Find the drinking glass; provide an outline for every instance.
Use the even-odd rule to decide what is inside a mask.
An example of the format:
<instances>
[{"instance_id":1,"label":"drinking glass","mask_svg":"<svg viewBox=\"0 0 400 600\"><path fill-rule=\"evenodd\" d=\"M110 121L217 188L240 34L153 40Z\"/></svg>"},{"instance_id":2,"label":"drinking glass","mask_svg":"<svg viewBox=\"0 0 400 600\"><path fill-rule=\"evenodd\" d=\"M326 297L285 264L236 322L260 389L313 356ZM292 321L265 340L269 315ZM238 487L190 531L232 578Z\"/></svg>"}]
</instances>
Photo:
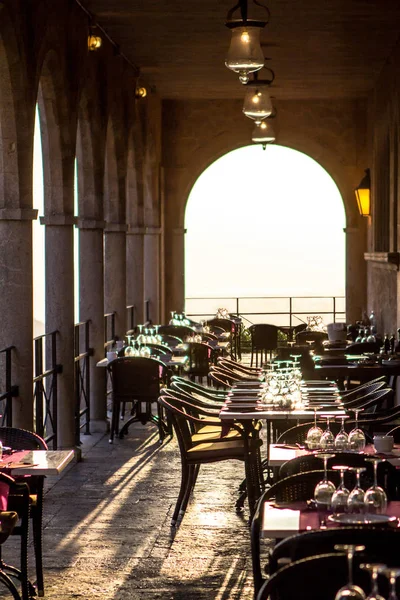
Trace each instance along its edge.
<instances>
[{"instance_id":1,"label":"drinking glass","mask_svg":"<svg viewBox=\"0 0 400 600\"><path fill-rule=\"evenodd\" d=\"M332 508L334 514L345 513L348 511L348 500L350 492L345 486L344 479L344 472L349 468L346 466L336 466L336 465L331 468L334 470L340 470L340 475L341 477L340 484L333 494L331 502Z\"/></svg>"},{"instance_id":2,"label":"drinking glass","mask_svg":"<svg viewBox=\"0 0 400 600\"><path fill-rule=\"evenodd\" d=\"M132 337L131 335L127 335L127 345L124 350L124 356L133 356L134 352L133 353L132 341Z\"/></svg>"},{"instance_id":3,"label":"drinking glass","mask_svg":"<svg viewBox=\"0 0 400 600\"><path fill-rule=\"evenodd\" d=\"M374 458L365 459L373 463L374 475L374 481L373 486L366 490L364 497L364 501L366 512L371 514L382 514L386 512L387 506L387 496L384 489L378 485L377 478L377 470L379 462L385 462L385 459Z\"/></svg>"},{"instance_id":4,"label":"drinking glass","mask_svg":"<svg viewBox=\"0 0 400 600\"><path fill-rule=\"evenodd\" d=\"M329 458L333 458L334 454L322 453L317 456L322 459L324 463L324 477L316 486L314 492L314 499L317 505L318 512L320 517L320 524L321 526L325 525L326 516L331 507L331 503L332 497L336 489L335 485L330 481L328 480L327 471L327 462Z\"/></svg>"},{"instance_id":5,"label":"drinking glass","mask_svg":"<svg viewBox=\"0 0 400 600\"><path fill-rule=\"evenodd\" d=\"M316 406L314 409L314 425L308 430L306 439L307 445L310 450L318 449L320 446L320 442L323 431L317 424L317 412L318 408Z\"/></svg>"},{"instance_id":6,"label":"drinking glass","mask_svg":"<svg viewBox=\"0 0 400 600\"><path fill-rule=\"evenodd\" d=\"M383 574L389 579L390 591L390 593L388 597L388 600L398 600L398 597L396 593L396 581L397 579L400 575L400 569L398 568L388 568L383 570Z\"/></svg>"},{"instance_id":7,"label":"drinking glass","mask_svg":"<svg viewBox=\"0 0 400 600\"><path fill-rule=\"evenodd\" d=\"M378 581L378 575L384 571L387 566L382 564L376 563L373 564L367 563L360 564L360 568L369 572L371 579L371 593L367 596L366 600L386 600L383 596L379 594Z\"/></svg>"},{"instance_id":8,"label":"drinking glass","mask_svg":"<svg viewBox=\"0 0 400 600\"><path fill-rule=\"evenodd\" d=\"M330 416L326 416L327 421L327 425L326 429L322 435L320 441L320 445L322 449L327 449L325 450L334 449L335 445L335 437L333 433L331 432L330 427Z\"/></svg>"},{"instance_id":9,"label":"drinking glass","mask_svg":"<svg viewBox=\"0 0 400 600\"><path fill-rule=\"evenodd\" d=\"M335 545L335 550L339 551L346 552L348 565L348 582L346 585L339 589L335 596L335 600L347 600L351 599L356 600L365 600L366 598L364 591L353 583L353 560L355 552L361 551L365 550L365 546L345 545Z\"/></svg>"},{"instance_id":10,"label":"drinking glass","mask_svg":"<svg viewBox=\"0 0 400 600\"><path fill-rule=\"evenodd\" d=\"M358 426L358 414L363 409L354 409L351 411L355 413L355 428L352 429L349 434L349 439L350 449L354 450L358 452L364 450L366 443L366 439L363 431Z\"/></svg>"},{"instance_id":11,"label":"drinking glass","mask_svg":"<svg viewBox=\"0 0 400 600\"><path fill-rule=\"evenodd\" d=\"M356 482L355 486L349 495L348 502L348 512L355 514L363 514L365 511L364 499L365 495L363 490L360 484L360 474L367 469L358 467L348 468L356 473Z\"/></svg>"},{"instance_id":12,"label":"drinking glass","mask_svg":"<svg viewBox=\"0 0 400 600\"><path fill-rule=\"evenodd\" d=\"M345 451L349 449L349 437L344 428L344 421L349 417L347 416L340 416L339 419L341 419L341 428L337 435L336 436L334 442L335 449L341 451Z\"/></svg>"}]
</instances>

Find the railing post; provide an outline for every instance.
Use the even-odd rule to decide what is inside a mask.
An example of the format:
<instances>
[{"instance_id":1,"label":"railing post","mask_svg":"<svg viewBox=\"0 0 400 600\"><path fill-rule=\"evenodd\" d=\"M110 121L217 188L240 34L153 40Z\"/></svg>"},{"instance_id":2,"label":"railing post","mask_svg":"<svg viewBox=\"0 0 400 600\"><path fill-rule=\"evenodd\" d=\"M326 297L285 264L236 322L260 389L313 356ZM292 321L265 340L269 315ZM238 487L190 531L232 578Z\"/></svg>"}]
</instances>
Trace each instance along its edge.
<instances>
[{"instance_id":1,"label":"railing post","mask_svg":"<svg viewBox=\"0 0 400 600\"><path fill-rule=\"evenodd\" d=\"M334 295L333 300L333 321L336 322L336 298Z\"/></svg>"},{"instance_id":2,"label":"railing post","mask_svg":"<svg viewBox=\"0 0 400 600\"><path fill-rule=\"evenodd\" d=\"M239 299L237 296L236 301L236 314L238 317L240 313L239 310Z\"/></svg>"},{"instance_id":3,"label":"railing post","mask_svg":"<svg viewBox=\"0 0 400 600\"><path fill-rule=\"evenodd\" d=\"M85 351L86 355L84 361L85 359L86 390L87 406L86 408L87 412L85 434L88 435L90 434L90 421L91 417L90 408L90 362L90 357L93 353L90 347L90 321L86 321L85 326Z\"/></svg>"},{"instance_id":4,"label":"railing post","mask_svg":"<svg viewBox=\"0 0 400 600\"><path fill-rule=\"evenodd\" d=\"M291 329L292 327L292 297L289 297L289 325Z\"/></svg>"},{"instance_id":5,"label":"railing post","mask_svg":"<svg viewBox=\"0 0 400 600\"><path fill-rule=\"evenodd\" d=\"M51 351L52 359L53 381L52 399L53 435L53 449L56 450L58 446L58 380L58 375L61 370L57 364L57 333L55 330L51 335L51 339L52 347Z\"/></svg>"},{"instance_id":6,"label":"railing post","mask_svg":"<svg viewBox=\"0 0 400 600\"><path fill-rule=\"evenodd\" d=\"M36 425L36 432L39 436L44 437L43 401L44 397L43 380L41 379L35 382L35 403ZM34 340L35 364L35 377L39 377L43 372L43 338L41 337Z\"/></svg>"}]
</instances>

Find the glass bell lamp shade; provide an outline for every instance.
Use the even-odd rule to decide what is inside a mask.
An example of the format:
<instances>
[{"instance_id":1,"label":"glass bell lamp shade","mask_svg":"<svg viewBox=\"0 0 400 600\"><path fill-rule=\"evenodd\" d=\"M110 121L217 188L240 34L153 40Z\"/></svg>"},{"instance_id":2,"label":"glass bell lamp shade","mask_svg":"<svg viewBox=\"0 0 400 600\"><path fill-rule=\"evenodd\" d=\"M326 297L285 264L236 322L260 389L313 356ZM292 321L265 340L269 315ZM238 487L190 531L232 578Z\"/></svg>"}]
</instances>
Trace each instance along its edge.
<instances>
[{"instance_id":1,"label":"glass bell lamp shade","mask_svg":"<svg viewBox=\"0 0 400 600\"><path fill-rule=\"evenodd\" d=\"M247 84L248 88L246 92L243 108L243 113L248 117L255 120L258 125L262 122L261 121L272 114L273 110L273 106L266 85L262 85L255 83Z\"/></svg>"},{"instance_id":2,"label":"glass bell lamp shade","mask_svg":"<svg viewBox=\"0 0 400 600\"><path fill-rule=\"evenodd\" d=\"M249 73L260 70L264 65L265 60L260 43L260 25L256 26L242 23L240 26L231 26L232 35L231 42L226 58L225 63L226 67L239 74L240 81L244 84L249 81Z\"/></svg>"},{"instance_id":3,"label":"glass bell lamp shade","mask_svg":"<svg viewBox=\"0 0 400 600\"><path fill-rule=\"evenodd\" d=\"M252 141L255 143L259 143L264 145L268 143L273 143L276 139L273 125L267 120L260 122L259 126L256 122L252 134Z\"/></svg>"},{"instance_id":4,"label":"glass bell lamp shade","mask_svg":"<svg viewBox=\"0 0 400 600\"><path fill-rule=\"evenodd\" d=\"M98 36L91 34L88 37L88 50L91 51L95 51L99 49L101 47L102 43L102 38Z\"/></svg>"},{"instance_id":5,"label":"glass bell lamp shade","mask_svg":"<svg viewBox=\"0 0 400 600\"><path fill-rule=\"evenodd\" d=\"M370 211L370 173L368 168L365 172L366 173L364 177L357 188L355 189L355 193L357 201L358 208L361 216L370 216L371 212Z\"/></svg>"}]
</instances>

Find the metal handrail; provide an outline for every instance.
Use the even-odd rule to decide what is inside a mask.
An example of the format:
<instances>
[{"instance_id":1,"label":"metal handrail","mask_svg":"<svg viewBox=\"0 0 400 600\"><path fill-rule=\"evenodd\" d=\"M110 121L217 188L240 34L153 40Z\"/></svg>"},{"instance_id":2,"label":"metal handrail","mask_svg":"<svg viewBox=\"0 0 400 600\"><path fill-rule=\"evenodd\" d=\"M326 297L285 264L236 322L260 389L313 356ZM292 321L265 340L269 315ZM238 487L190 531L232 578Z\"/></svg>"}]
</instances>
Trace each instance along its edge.
<instances>
[{"instance_id":1,"label":"metal handrail","mask_svg":"<svg viewBox=\"0 0 400 600\"><path fill-rule=\"evenodd\" d=\"M91 320L86 321L75 324L74 329L74 344L75 354L74 358L75 364L75 397L76 401L75 410L75 436L77 445L81 445L80 434L81 430L85 427L85 435L90 435L90 358L94 353L93 348L90 347L89 338L90 326ZM83 341L81 334L83 329ZM81 345L83 345L83 351L81 351Z\"/></svg>"},{"instance_id":2,"label":"metal handrail","mask_svg":"<svg viewBox=\"0 0 400 600\"><path fill-rule=\"evenodd\" d=\"M289 327L293 327L293 319L297 319L301 323L306 322L301 319L301 315L306 316L311 314L328 315L333 315L333 320L335 323L338 316L345 316L345 311L341 311L337 310L337 301L346 299L344 296L266 296L236 297L232 296L226 297L187 297L185 301L208 301L217 300L223 302L234 302L236 310L234 314L239 315L251 324L253 323L245 317L250 316L273 316L284 315L289 316ZM284 300L289 302L289 310L283 311L245 311L241 310L241 302L251 300L268 300ZM328 300L332 301L332 310L312 310L305 311L293 309L293 303L297 300ZM188 312L187 313L190 317L213 316L215 312Z\"/></svg>"},{"instance_id":3,"label":"metal handrail","mask_svg":"<svg viewBox=\"0 0 400 600\"><path fill-rule=\"evenodd\" d=\"M15 348L15 346L9 346L0 350L0 354L5 354L5 391L0 396L0 401L5 401L5 404L1 422L2 426L12 426L12 399L20 394L18 386L12 384L12 352Z\"/></svg>"},{"instance_id":4,"label":"metal handrail","mask_svg":"<svg viewBox=\"0 0 400 600\"><path fill-rule=\"evenodd\" d=\"M104 336L105 334L104 344L105 356L108 349L109 348L114 346L117 338L115 332L115 325L116 311L104 314Z\"/></svg>"},{"instance_id":5,"label":"metal handrail","mask_svg":"<svg viewBox=\"0 0 400 600\"><path fill-rule=\"evenodd\" d=\"M57 411L58 393L58 376L62 371L62 365L57 364L57 340L58 330L53 332L39 336L34 339L35 375L33 380L34 386L35 418L35 430L37 434L44 438L48 445L51 440L53 449L57 449L57 425L58 415ZM44 347L47 340L51 346L46 349L46 361L51 362L51 368L44 370ZM49 384L45 386L45 382L49 379Z\"/></svg>"},{"instance_id":6,"label":"metal handrail","mask_svg":"<svg viewBox=\"0 0 400 600\"><path fill-rule=\"evenodd\" d=\"M129 332L133 332L135 328L136 324L136 306L134 305L129 305L126 307L127 311L127 331Z\"/></svg>"}]
</instances>

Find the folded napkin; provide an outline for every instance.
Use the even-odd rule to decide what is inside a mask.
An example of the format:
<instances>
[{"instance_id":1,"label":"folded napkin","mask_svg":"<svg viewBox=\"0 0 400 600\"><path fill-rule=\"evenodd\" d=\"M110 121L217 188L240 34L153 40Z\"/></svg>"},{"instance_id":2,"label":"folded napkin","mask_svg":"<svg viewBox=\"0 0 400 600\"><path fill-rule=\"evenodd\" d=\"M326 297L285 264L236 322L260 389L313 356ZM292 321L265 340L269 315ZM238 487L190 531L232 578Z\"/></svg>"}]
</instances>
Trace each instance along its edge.
<instances>
[{"instance_id":1,"label":"folded napkin","mask_svg":"<svg viewBox=\"0 0 400 600\"><path fill-rule=\"evenodd\" d=\"M282 538L298 533L300 526L300 510L273 508L266 504L264 510L262 530L263 534L263 537Z\"/></svg>"}]
</instances>

